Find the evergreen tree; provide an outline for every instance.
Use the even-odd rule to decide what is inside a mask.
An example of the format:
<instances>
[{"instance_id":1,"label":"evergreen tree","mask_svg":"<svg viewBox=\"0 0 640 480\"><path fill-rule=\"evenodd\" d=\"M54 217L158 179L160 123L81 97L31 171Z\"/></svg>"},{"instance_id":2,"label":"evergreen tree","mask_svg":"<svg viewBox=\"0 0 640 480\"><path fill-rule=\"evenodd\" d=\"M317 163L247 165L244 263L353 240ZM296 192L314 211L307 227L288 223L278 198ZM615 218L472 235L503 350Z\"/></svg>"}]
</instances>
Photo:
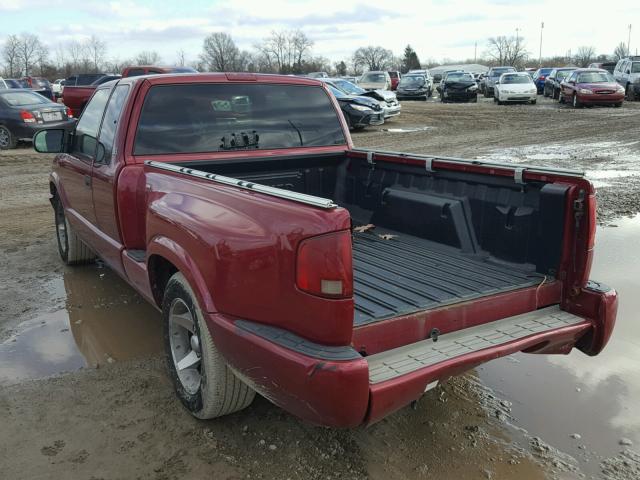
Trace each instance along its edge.
<instances>
[{"instance_id":1,"label":"evergreen tree","mask_svg":"<svg viewBox=\"0 0 640 480\"><path fill-rule=\"evenodd\" d=\"M417 54L409 44L404 51L404 55L402 67L403 73L416 69L420 69L421 65Z\"/></svg>"}]
</instances>

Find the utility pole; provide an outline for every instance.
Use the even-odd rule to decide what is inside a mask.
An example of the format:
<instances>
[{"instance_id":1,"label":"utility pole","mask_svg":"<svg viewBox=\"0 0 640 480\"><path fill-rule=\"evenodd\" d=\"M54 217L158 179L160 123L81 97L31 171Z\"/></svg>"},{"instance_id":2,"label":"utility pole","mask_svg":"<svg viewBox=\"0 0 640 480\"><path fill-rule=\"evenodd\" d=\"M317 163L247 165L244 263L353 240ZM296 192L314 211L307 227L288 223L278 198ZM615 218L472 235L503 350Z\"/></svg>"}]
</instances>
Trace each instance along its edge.
<instances>
[{"instance_id":1,"label":"utility pole","mask_svg":"<svg viewBox=\"0 0 640 480\"><path fill-rule=\"evenodd\" d=\"M477 40L474 44L474 63L477 63Z\"/></svg>"},{"instance_id":2,"label":"utility pole","mask_svg":"<svg viewBox=\"0 0 640 480\"><path fill-rule=\"evenodd\" d=\"M629 24L628 28L629 32L628 37L628 51L627 56L630 56L631 52L630 48L630 44L631 34L632 24Z\"/></svg>"},{"instance_id":3,"label":"utility pole","mask_svg":"<svg viewBox=\"0 0 640 480\"><path fill-rule=\"evenodd\" d=\"M543 67L542 66L541 57L542 59L542 42L543 36L544 22L541 22L540 39L539 58L539 68Z\"/></svg>"}]
</instances>

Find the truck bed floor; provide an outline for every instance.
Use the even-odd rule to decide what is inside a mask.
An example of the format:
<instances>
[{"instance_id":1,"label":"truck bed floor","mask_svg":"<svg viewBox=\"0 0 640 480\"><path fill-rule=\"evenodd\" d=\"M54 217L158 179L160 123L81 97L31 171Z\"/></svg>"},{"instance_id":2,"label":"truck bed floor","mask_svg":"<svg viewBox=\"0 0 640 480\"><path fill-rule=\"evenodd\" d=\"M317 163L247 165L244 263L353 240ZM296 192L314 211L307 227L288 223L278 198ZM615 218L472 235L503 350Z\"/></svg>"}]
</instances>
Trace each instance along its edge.
<instances>
[{"instance_id":1,"label":"truck bed floor","mask_svg":"<svg viewBox=\"0 0 640 480\"><path fill-rule=\"evenodd\" d=\"M467 255L454 248L416 237L387 230L382 231L377 228L373 231L354 234L353 246L355 314L353 323L356 327L398 316L538 284L542 282L544 276L504 262L499 263L478 255ZM383 232L397 236L386 240L379 237Z\"/></svg>"}]
</instances>

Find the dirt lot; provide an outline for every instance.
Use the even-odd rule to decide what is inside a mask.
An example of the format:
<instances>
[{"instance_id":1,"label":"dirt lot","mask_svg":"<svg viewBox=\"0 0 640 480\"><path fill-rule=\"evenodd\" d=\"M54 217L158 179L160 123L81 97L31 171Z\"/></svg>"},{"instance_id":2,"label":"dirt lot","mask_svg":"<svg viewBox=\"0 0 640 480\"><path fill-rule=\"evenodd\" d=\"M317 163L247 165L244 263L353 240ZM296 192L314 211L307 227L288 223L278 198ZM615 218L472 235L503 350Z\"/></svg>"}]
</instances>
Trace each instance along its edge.
<instances>
[{"instance_id":1,"label":"dirt lot","mask_svg":"<svg viewBox=\"0 0 640 480\"><path fill-rule=\"evenodd\" d=\"M0 478L110 479L115 478L276 478L280 479L341 478L415 478L498 479L585 478L630 479L640 477L638 406L640 399L638 379L640 330L629 326L638 304L623 306L627 323L617 322L627 338L616 340L626 356L606 355L589 364L589 375L562 373L564 360L578 371L590 358L573 355L551 361L523 354L498 361L428 392L415 409L408 408L367 429L339 431L306 425L259 397L249 409L222 419L204 422L193 420L175 400L160 360L159 315L119 279L100 264L75 269L63 268L57 256L47 184L50 158L25 148L0 153L0 387ZM626 104L622 109L602 108L575 110L542 101L536 106L497 106L486 100L474 105L442 105L437 102L404 102L402 116L380 127L353 135L359 147L560 166L585 170L598 186L600 221L621 226L604 230L605 246L617 254L640 231L632 221L619 218L640 212L640 102ZM626 264L613 254L596 267L607 277L607 265L617 265L615 281L626 282L631 297L638 286L635 275L622 276ZM588 388L605 369L619 382L606 386L612 397L600 395L592 401ZM601 411L602 425L592 417ZM622 349L629 337L633 348Z\"/></svg>"}]
</instances>

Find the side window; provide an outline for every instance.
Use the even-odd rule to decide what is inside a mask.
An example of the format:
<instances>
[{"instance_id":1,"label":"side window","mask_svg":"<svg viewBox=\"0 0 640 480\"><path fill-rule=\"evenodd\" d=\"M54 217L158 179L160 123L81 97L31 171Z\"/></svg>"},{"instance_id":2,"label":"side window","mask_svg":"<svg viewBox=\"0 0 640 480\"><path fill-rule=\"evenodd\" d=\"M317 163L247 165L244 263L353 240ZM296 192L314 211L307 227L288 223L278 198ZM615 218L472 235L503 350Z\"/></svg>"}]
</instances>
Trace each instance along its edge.
<instances>
[{"instance_id":1,"label":"side window","mask_svg":"<svg viewBox=\"0 0 640 480\"><path fill-rule=\"evenodd\" d=\"M575 82L577 77L577 75L574 71L567 80L569 82Z\"/></svg>"},{"instance_id":2,"label":"side window","mask_svg":"<svg viewBox=\"0 0 640 480\"><path fill-rule=\"evenodd\" d=\"M72 153L92 158L95 154L97 135L110 91L109 89L101 89L95 93L83 112L77 125L73 143Z\"/></svg>"},{"instance_id":3,"label":"side window","mask_svg":"<svg viewBox=\"0 0 640 480\"><path fill-rule=\"evenodd\" d=\"M129 77L140 76L145 74L145 73L144 69L136 68L132 69L130 69L127 75Z\"/></svg>"},{"instance_id":4,"label":"side window","mask_svg":"<svg viewBox=\"0 0 640 480\"><path fill-rule=\"evenodd\" d=\"M118 85L115 89L109 100L100 131L99 140L96 156L96 163L102 163L106 164L110 163L113 146L118 123L122 110L125 101L129 90L129 85Z\"/></svg>"}]
</instances>

